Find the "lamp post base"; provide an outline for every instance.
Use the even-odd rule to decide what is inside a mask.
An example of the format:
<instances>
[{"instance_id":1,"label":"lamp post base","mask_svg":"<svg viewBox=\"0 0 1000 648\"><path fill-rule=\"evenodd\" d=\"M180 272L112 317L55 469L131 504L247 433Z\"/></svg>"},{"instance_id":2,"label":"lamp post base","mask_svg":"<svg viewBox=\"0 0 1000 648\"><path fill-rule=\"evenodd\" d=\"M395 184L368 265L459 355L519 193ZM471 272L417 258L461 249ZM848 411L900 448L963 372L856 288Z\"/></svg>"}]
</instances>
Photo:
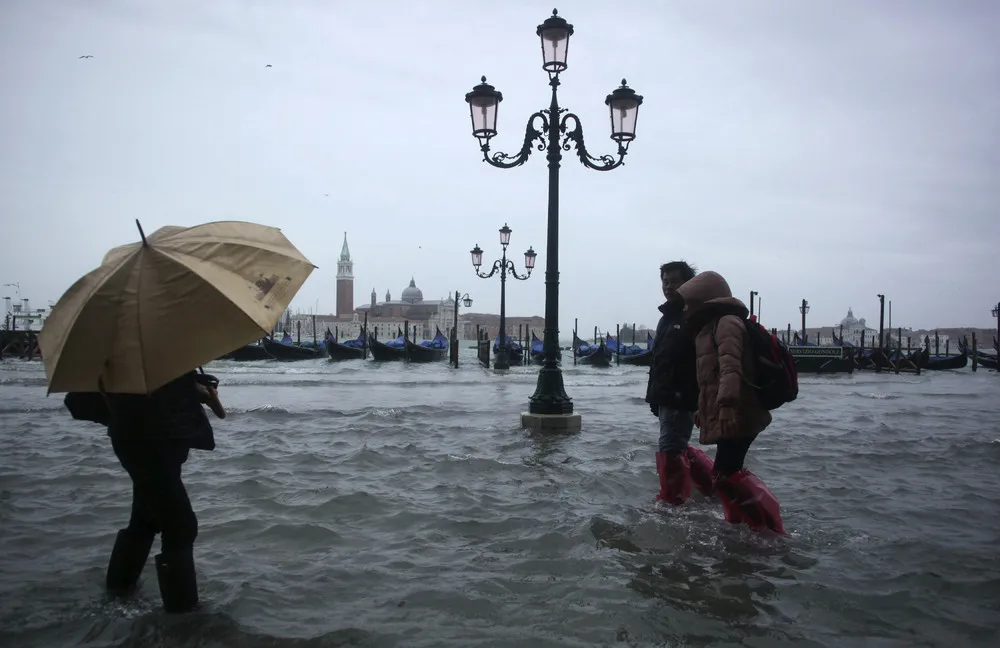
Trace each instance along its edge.
<instances>
[{"instance_id":1,"label":"lamp post base","mask_svg":"<svg viewBox=\"0 0 1000 648\"><path fill-rule=\"evenodd\" d=\"M535 392L529 399L529 413L539 415L560 415L564 416L573 414L574 410L572 399L566 394L561 370L557 362L550 365L544 364L539 371L537 384Z\"/></svg>"},{"instance_id":2,"label":"lamp post base","mask_svg":"<svg viewBox=\"0 0 1000 648\"><path fill-rule=\"evenodd\" d=\"M509 370L510 367L508 355L506 351L501 349L496 353L494 361L494 370L499 371Z\"/></svg>"},{"instance_id":3,"label":"lamp post base","mask_svg":"<svg viewBox=\"0 0 1000 648\"><path fill-rule=\"evenodd\" d=\"M564 433L581 431L582 426L582 419L581 415L576 413L566 414L535 414L528 412L521 412L521 422L522 428L530 429L534 431Z\"/></svg>"}]
</instances>

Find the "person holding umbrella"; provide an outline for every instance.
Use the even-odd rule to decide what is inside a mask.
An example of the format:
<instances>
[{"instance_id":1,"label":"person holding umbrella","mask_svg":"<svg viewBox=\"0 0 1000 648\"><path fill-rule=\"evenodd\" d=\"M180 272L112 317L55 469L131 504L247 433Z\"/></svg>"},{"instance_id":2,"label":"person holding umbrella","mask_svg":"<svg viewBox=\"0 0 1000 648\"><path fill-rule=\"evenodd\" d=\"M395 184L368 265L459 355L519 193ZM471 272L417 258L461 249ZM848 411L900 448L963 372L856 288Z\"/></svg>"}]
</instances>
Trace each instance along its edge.
<instances>
[{"instance_id":1,"label":"person holding umbrella","mask_svg":"<svg viewBox=\"0 0 1000 648\"><path fill-rule=\"evenodd\" d=\"M195 369L262 336L276 326L288 304L315 267L275 228L245 222L215 222L188 228L167 226L146 237L139 226L142 241L112 249L99 267L75 282L55 305L39 336L50 393L67 392L65 402L74 418L106 424L114 452L132 481L133 493L129 525L118 531L108 565L106 584L110 594L123 595L135 589L157 533L161 535L161 552L154 557L163 609L169 613L190 612L199 604L193 549L199 526L180 474L191 449L212 450L216 446L212 427L203 408L207 404L219 419L226 415L217 393L218 379Z\"/></svg>"},{"instance_id":2,"label":"person holding umbrella","mask_svg":"<svg viewBox=\"0 0 1000 648\"><path fill-rule=\"evenodd\" d=\"M218 382L213 376L189 372L153 391L150 395L106 393L109 415L108 433L115 454L132 481L132 507L127 527L118 531L107 569L106 588L114 596L127 595L134 589L149 555L155 535L161 534L162 551L154 558L164 609L168 612L185 612L194 608L198 601L193 549L197 533L197 520L181 477L182 467L192 449L211 451L215 446L213 430L204 412L203 404L209 404L219 418L226 416L216 390Z\"/></svg>"}]
</instances>

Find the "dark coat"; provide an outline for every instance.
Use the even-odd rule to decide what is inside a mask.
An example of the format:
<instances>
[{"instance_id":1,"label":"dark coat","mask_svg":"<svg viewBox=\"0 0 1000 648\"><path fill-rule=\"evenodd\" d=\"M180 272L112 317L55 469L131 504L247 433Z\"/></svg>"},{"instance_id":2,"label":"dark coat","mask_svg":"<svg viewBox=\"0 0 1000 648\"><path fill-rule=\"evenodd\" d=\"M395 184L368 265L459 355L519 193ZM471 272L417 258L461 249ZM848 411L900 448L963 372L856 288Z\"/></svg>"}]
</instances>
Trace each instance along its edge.
<instances>
[{"instance_id":1,"label":"dark coat","mask_svg":"<svg viewBox=\"0 0 1000 648\"><path fill-rule=\"evenodd\" d=\"M652 405L663 406L676 410L695 411L698 407L698 387L694 339L687 327L683 325L683 311L676 305L666 302L658 308L662 314L658 324L653 345L653 354L649 375L645 400Z\"/></svg>"},{"instance_id":2,"label":"dark coat","mask_svg":"<svg viewBox=\"0 0 1000 648\"><path fill-rule=\"evenodd\" d=\"M146 441L176 441L192 449L213 450L215 446L214 433L196 390L196 372L192 371L153 391L150 395L109 393L110 419L108 425L108 435L116 439Z\"/></svg>"}]
</instances>

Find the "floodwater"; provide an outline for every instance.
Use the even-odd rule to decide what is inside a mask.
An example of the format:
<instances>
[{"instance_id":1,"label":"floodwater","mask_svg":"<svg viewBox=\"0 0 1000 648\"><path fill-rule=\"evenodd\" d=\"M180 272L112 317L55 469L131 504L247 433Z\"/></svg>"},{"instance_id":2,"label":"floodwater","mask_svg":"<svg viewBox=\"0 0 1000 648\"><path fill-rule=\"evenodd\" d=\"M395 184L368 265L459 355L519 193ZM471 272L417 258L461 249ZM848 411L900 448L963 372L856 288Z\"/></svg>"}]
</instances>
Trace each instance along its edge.
<instances>
[{"instance_id":1,"label":"floodwater","mask_svg":"<svg viewBox=\"0 0 1000 648\"><path fill-rule=\"evenodd\" d=\"M675 509L654 502L656 422L643 401L645 369L565 367L566 386L585 422L580 434L537 436L519 428L519 416L534 388L536 368L522 366L503 376L479 368L466 348L461 368L364 362L215 363L206 369L222 378L221 395L231 415L215 424L218 449L192 453L184 474L201 525L196 552L202 611L168 618L162 612L151 558L135 600L105 603L102 580L115 533L129 517L130 486L100 426L71 420L57 395L46 397L41 363L6 361L0 368L0 646L84 646L390 647L713 646L975 647L1000 645L1000 375L966 370L908 375L801 376L799 400L775 411L775 422L752 447L747 465L767 482L780 501L788 537L763 536L724 522L717 502L695 493L687 505Z\"/></svg>"}]
</instances>

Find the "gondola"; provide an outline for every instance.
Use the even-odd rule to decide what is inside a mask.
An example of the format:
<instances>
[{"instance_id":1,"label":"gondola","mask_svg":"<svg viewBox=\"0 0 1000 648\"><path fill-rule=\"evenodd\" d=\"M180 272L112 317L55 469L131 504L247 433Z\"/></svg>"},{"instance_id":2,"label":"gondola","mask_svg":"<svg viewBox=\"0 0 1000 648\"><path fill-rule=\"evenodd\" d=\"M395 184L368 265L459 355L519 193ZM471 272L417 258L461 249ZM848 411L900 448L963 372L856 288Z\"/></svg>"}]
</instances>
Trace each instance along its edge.
<instances>
[{"instance_id":1,"label":"gondola","mask_svg":"<svg viewBox=\"0 0 1000 648\"><path fill-rule=\"evenodd\" d=\"M357 359L363 359L366 357L367 343L365 332L363 330L356 339L346 341L342 343L337 341L333 335L329 335L325 340L325 345L329 359L332 361L337 361Z\"/></svg>"},{"instance_id":2,"label":"gondola","mask_svg":"<svg viewBox=\"0 0 1000 648\"><path fill-rule=\"evenodd\" d=\"M930 357L930 353L929 348L925 347L924 348L912 350L904 354L902 350L897 348L889 355L890 361L893 363L892 368L898 367L904 370L909 369L914 369L918 372L925 367Z\"/></svg>"},{"instance_id":3,"label":"gondola","mask_svg":"<svg viewBox=\"0 0 1000 648\"><path fill-rule=\"evenodd\" d=\"M430 340L425 340L419 343L412 342L408 338L404 340L405 344L406 358L409 362L422 363L426 363L438 361L446 359L448 354L449 346L448 338L437 328L435 337Z\"/></svg>"},{"instance_id":4,"label":"gondola","mask_svg":"<svg viewBox=\"0 0 1000 648\"><path fill-rule=\"evenodd\" d=\"M376 338L368 338L368 344L373 360L378 361L402 361L406 359L406 349L404 336L400 328L397 337L384 343Z\"/></svg>"},{"instance_id":5,"label":"gondola","mask_svg":"<svg viewBox=\"0 0 1000 648\"><path fill-rule=\"evenodd\" d=\"M651 333L647 333L647 347L644 349L635 344L622 347L622 352L618 360L622 364L627 364L633 366L640 366L647 367L652 365L654 339Z\"/></svg>"},{"instance_id":6,"label":"gondola","mask_svg":"<svg viewBox=\"0 0 1000 648\"><path fill-rule=\"evenodd\" d=\"M508 337L507 343L508 361L510 365L519 365L523 364L524 350L523 346L517 341ZM500 338L499 333L494 342L493 349L494 357L500 350L499 345Z\"/></svg>"},{"instance_id":7,"label":"gondola","mask_svg":"<svg viewBox=\"0 0 1000 648\"><path fill-rule=\"evenodd\" d=\"M256 343L250 343L221 356L218 360L227 360L244 362L249 361L275 360L274 358L265 348L262 344Z\"/></svg>"},{"instance_id":8,"label":"gondola","mask_svg":"<svg viewBox=\"0 0 1000 648\"><path fill-rule=\"evenodd\" d=\"M531 332L531 340L529 348L530 359L533 364L542 364L544 360L544 348L543 341L536 336L533 330Z\"/></svg>"},{"instance_id":9,"label":"gondola","mask_svg":"<svg viewBox=\"0 0 1000 648\"><path fill-rule=\"evenodd\" d=\"M937 370L953 370L965 368L968 364L969 359L969 355L967 351L963 349L959 355L952 356L930 355L929 350L925 356L921 358L920 369Z\"/></svg>"},{"instance_id":10,"label":"gondola","mask_svg":"<svg viewBox=\"0 0 1000 648\"><path fill-rule=\"evenodd\" d=\"M609 367L611 363L611 353L607 347L602 337L597 345L590 345L579 339L574 331L573 346L573 351L576 356L579 363L593 366L604 367Z\"/></svg>"},{"instance_id":11,"label":"gondola","mask_svg":"<svg viewBox=\"0 0 1000 648\"><path fill-rule=\"evenodd\" d=\"M531 363L538 365L544 364L544 345L543 340L538 338L532 330L531 335L531 340L529 348L530 358ZM556 358L558 362L562 360L561 349L557 345Z\"/></svg>"},{"instance_id":12,"label":"gondola","mask_svg":"<svg viewBox=\"0 0 1000 648\"><path fill-rule=\"evenodd\" d=\"M318 349L294 344L290 335L286 333L280 342L265 337L261 342L265 350L276 359L280 361L297 361L315 359L321 357Z\"/></svg>"},{"instance_id":13,"label":"gondola","mask_svg":"<svg viewBox=\"0 0 1000 648\"><path fill-rule=\"evenodd\" d=\"M959 349L962 353L969 354L970 358L974 357L977 368L982 367L986 369L998 369L997 355L992 354L988 354L978 349L972 352L967 340L963 338L959 343Z\"/></svg>"},{"instance_id":14,"label":"gondola","mask_svg":"<svg viewBox=\"0 0 1000 648\"><path fill-rule=\"evenodd\" d=\"M998 370L998 364L997 355L989 354L977 350L976 355L976 362L979 368L980 367L988 369Z\"/></svg>"},{"instance_id":15,"label":"gondola","mask_svg":"<svg viewBox=\"0 0 1000 648\"><path fill-rule=\"evenodd\" d=\"M859 348L850 343L845 343L842 337L838 338L835 332L831 331L831 337L835 347L843 347L845 350L849 350L852 356L854 365L854 369L864 369L887 370L892 368L892 363L888 356L881 350L873 348ZM806 367L805 373L809 373L807 364ZM794 338L798 339L797 332Z\"/></svg>"},{"instance_id":16,"label":"gondola","mask_svg":"<svg viewBox=\"0 0 1000 648\"><path fill-rule=\"evenodd\" d=\"M298 343L297 345L308 349L312 349L316 351L319 358L326 358L328 354L326 347L325 342L321 340L311 341Z\"/></svg>"}]
</instances>

